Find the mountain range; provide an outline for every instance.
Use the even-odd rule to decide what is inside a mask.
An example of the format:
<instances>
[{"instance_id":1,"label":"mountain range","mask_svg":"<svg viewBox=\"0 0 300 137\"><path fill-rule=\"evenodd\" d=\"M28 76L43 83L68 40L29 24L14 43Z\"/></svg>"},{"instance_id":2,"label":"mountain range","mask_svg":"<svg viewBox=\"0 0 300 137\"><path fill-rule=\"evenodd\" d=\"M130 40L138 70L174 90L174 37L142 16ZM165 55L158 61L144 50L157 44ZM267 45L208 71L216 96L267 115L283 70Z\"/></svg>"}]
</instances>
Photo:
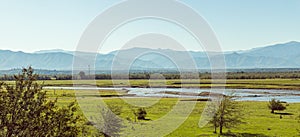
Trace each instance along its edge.
<instances>
[{"instance_id":1,"label":"mountain range","mask_svg":"<svg viewBox=\"0 0 300 137\"><path fill-rule=\"evenodd\" d=\"M165 69L175 69L179 68L188 69L207 69L211 67L210 61L220 59L221 55L224 55L227 68L239 69L264 68L300 68L300 42L293 41L286 43L272 45L248 50L227 52L221 53L194 51L179 51L168 49L133 48L124 50L119 50L104 54L97 54L80 52L65 51L60 49L39 51L34 53L16 52L8 50L0 50L0 70L6 70L31 66L37 69L58 70L71 70L73 67L73 59L76 58L77 64L81 65L76 65L77 69L87 70L89 66L94 67L98 70L108 70L112 69L125 70L129 68L138 70ZM207 55L211 55L209 59Z\"/></svg>"}]
</instances>

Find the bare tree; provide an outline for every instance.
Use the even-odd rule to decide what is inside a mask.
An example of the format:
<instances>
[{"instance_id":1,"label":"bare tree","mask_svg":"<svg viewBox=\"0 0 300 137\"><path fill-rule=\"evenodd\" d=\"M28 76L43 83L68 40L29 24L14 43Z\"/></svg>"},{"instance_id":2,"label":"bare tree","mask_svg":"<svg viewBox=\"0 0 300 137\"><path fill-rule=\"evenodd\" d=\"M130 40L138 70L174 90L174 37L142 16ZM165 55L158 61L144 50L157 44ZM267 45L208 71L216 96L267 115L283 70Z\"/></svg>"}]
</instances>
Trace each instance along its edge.
<instances>
[{"instance_id":1,"label":"bare tree","mask_svg":"<svg viewBox=\"0 0 300 137\"><path fill-rule=\"evenodd\" d=\"M85 79L86 76L84 71L80 71L78 74L80 78L81 79Z\"/></svg>"},{"instance_id":2,"label":"bare tree","mask_svg":"<svg viewBox=\"0 0 300 137\"><path fill-rule=\"evenodd\" d=\"M217 106L210 106L211 108L207 110L211 112L209 113L214 115L210 121L214 128L214 133L217 133L217 128L219 128L220 135L221 134L223 134L223 128L232 128L242 123L243 115L241 112L241 109L238 103L235 101L234 100L232 96L224 96L221 101L219 105L216 109L215 107Z\"/></svg>"},{"instance_id":3,"label":"bare tree","mask_svg":"<svg viewBox=\"0 0 300 137\"><path fill-rule=\"evenodd\" d=\"M122 119L121 119L117 116L121 115L122 107L117 105L109 105L109 109L107 108L103 108L101 111L102 119L103 120L97 121L101 123L100 128L101 131L100 131L103 136L108 137L113 136L111 137L116 137L120 136L120 133L124 127Z\"/></svg>"}]
</instances>

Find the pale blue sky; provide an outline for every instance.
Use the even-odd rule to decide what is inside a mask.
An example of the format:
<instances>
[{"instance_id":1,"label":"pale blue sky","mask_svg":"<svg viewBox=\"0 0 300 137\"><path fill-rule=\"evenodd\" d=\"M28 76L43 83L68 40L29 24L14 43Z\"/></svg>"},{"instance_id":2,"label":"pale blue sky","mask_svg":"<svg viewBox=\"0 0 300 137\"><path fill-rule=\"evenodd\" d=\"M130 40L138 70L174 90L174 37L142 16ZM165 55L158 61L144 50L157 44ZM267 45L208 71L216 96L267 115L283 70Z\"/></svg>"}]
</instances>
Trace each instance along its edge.
<instances>
[{"instance_id":1,"label":"pale blue sky","mask_svg":"<svg viewBox=\"0 0 300 137\"><path fill-rule=\"evenodd\" d=\"M0 3L0 49L10 49L8 50L31 52L39 50L54 49L75 50L78 42L83 31L94 18L102 11L120 1L116 0L91 0L87 1L81 0L28 0L24 1L20 0L2 0ZM196 10L200 15L206 19L216 33L223 50L227 51L232 50L238 50L249 49L266 45L291 41L300 41L300 0L250 0L246 1L230 0L223 1L217 0L180 0ZM104 52L117 49L119 47L110 46L104 47ZM186 35L179 30L172 32L176 35ZM167 34L171 33L172 27L164 29ZM186 37L187 44L193 45L191 39ZM120 30L124 32L129 31L126 27ZM186 46L191 50L199 50L196 48ZM159 24L163 26L163 23L156 22L152 25ZM130 24L127 28L137 26ZM122 36L120 31L120 34L115 36L126 38ZM139 22L141 26L146 22ZM143 31L152 31L148 28ZM112 40L112 45L116 41Z\"/></svg>"}]
</instances>

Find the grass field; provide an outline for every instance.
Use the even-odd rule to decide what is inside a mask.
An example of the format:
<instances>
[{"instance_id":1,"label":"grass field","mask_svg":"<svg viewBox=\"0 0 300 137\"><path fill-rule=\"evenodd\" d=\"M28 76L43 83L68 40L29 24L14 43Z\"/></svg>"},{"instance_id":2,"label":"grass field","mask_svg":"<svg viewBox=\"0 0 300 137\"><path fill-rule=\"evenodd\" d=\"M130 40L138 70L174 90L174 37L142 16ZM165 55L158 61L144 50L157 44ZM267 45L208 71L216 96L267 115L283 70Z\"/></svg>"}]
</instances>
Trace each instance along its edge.
<instances>
[{"instance_id":1,"label":"grass field","mask_svg":"<svg viewBox=\"0 0 300 137\"><path fill-rule=\"evenodd\" d=\"M300 79L233 79L224 81L222 80L214 80L213 83L211 79L197 80L176 80L150 80L152 81L146 80L128 80L130 81L122 80L85 80L52 80L40 81L38 82L45 85L43 86L65 86L82 85L86 86L87 85L95 85L99 87L150 87L148 86L156 87L165 86L171 88L187 87L188 88L198 87L203 88L220 87L224 87L234 89L281 89L300 90ZM13 84L13 81L7 81L5 82Z\"/></svg>"},{"instance_id":2,"label":"grass field","mask_svg":"<svg viewBox=\"0 0 300 137\"><path fill-rule=\"evenodd\" d=\"M130 87L128 86L135 87L149 87L150 84L153 87L166 86L171 88L184 87L198 87L202 88L219 87L223 87L235 89L246 89L244 88L251 89L285 89L300 90L300 80L296 79L261 79L231 80L227 80L224 84L224 81L218 80L213 81L206 79L208 80L201 80L199 84L199 80L165 80L167 81L159 80L129 80L129 82L128 82L124 80L113 80L115 81L107 80L95 80L97 81L89 80L57 80L39 81L39 83L44 83L45 86L72 86L73 84L80 85L96 85L99 87Z\"/></svg>"},{"instance_id":3,"label":"grass field","mask_svg":"<svg viewBox=\"0 0 300 137\"><path fill-rule=\"evenodd\" d=\"M267 107L268 102L239 102L245 117L244 121L245 123L234 129L230 129L231 134L227 136L259 136L263 137L265 136L288 137L297 136L299 135L297 129L300 129L300 123L298 123L297 118L300 113L300 103L294 103L288 104L287 108L288 109L280 113L289 115L282 115L283 119L280 119L280 114L271 114ZM120 134L124 136L145 136L150 135L152 136L163 131L158 130L154 133L148 133L153 130L147 128L155 128L163 125L151 125L150 123L158 120L166 115L169 111L173 109L178 102L183 102L179 99L173 98L164 98L160 99L156 98L129 98L125 100L117 98L104 98L103 100L107 105L122 106L122 112L120 116L126 121L123 123L126 127ZM199 128L198 123L200 119L202 111L206 104L206 102L196 102L196 105L192 111L192 112L181 126L166 136L174 137L198 136L218 136L218 134L214 134L211 125L208 125L202 128ZM56 90L54 95L54 90L48 90L48 97L50 98L59 97L58 101L59 105L66 105L67 103L75 100L75 94L73 90ZM145 102L156 103L146 108L148 114L147 117L151 121L140 121L134 122L134 115L132 110L138 107L128 104L131 103L143 104ZM89 104L97 102L101 98L97 97L84 97L79 95L77 99L83 98L78 102L81 102L81 106L87 108L85 111L86 117L95 114L94 107L88 108ZM112 91L99 91L99 95L114 95L119 93ZM176 122L176 120L185 119L185 117L177 116L171 116L170 118ZM147 130L140 130L143 132L136 132L145 127ZM84 93L89 91L77 91L84 94ZM92 130L96 131L96 128L91 128ZM186 107L190 107L188 102ZM228 128L223 131L228 132ZM180 110L177 112L184 111L185 110Z\"/></svg>"}]
</instances>

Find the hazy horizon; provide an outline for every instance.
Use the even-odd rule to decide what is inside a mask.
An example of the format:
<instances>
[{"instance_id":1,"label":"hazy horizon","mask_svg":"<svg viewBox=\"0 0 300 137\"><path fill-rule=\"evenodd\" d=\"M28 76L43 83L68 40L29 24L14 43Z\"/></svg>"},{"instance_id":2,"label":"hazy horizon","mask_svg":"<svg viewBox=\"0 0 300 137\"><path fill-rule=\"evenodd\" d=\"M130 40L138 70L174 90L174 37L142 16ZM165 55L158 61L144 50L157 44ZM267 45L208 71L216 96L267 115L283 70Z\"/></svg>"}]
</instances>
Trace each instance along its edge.
<instances>
[{"instance_id":1,"label":"hazy horizon","mask_svg":"<svg viewBox=\"0 0 300 137\"><path fill-rule=\"evenodd\" d=\"M42 52L40 51L45 52L50 51L48 52L55 51L68 51L73 52L77 50L69 50L61 48L53 49L41 49L33 51L27 52L28 51L16 50L7 49L3 48L5 49L0 49L1 50L7 50L15 52L33 53ZM244 51L260 48L271 46L273 46L279 44L284 44L292 42L298 42L300 43L299 41L288 41L286 42L274 43L266 45L263 45L256 47L248 49L242 49L244 50L240 49L234 50L222 51L225 52L229 52ZM142 48L155 49L153 50L159 49L166 50L183 51L181 50L174 49L168 48L163 48L165 47L160 48L144 47L128 47L130 48L125 48L120 50L126 50L136 48ZM196 52L213 52L215 51L211 51L195 50L189 50L187 51ZM112 51L108 51L104 53L102 52L99 53L103 54L107 54L115 51L119 51L117 50L110 50Z\"/></svg>"}]
</instances>

